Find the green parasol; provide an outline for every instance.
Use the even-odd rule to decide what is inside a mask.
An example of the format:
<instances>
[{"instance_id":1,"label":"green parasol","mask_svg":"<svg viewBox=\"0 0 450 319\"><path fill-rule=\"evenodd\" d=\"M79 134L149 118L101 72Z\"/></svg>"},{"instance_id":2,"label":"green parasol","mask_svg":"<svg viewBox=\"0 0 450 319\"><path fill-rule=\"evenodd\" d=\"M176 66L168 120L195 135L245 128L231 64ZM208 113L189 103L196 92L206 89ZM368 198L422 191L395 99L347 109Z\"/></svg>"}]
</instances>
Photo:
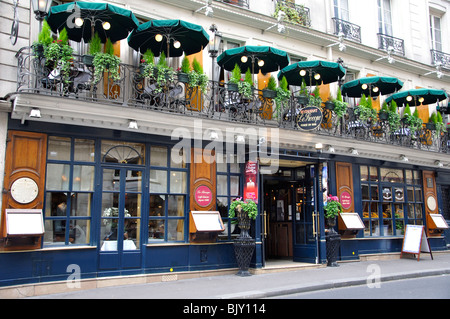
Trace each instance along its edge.
<instances>
[{"instance_id":1,"label":"green parasol","mask_svg":"<svg viewBox=\"0 0 450 319\"><path fill-rule=\"evenodd\" d=\"M309 86L327 84L337 81L345 76L346 72L344 68L340 63L317 60L315 61L304 61L293 64L286 67L279 72L278 77L281 81L284 75L290 85L301 86L303 79L308 87Z\"/></svg>"},{"instance_id":2,"label":"green parasol","mask_svg":"<svg viewBox=\"0 0 450 319\"><path fill-rule=\"evenodd\" d=\"M46 19L53 32L61 31L64 28L66 28L69 39L80 43L82 39L88 43L94 33L97 32L103 43L109 38L113 42L126 38L131 31L138 27L139 22L131 11L110 4L102 3L95 3L77 1L56 6L52 6Z\"/></svg>"},{"instance_id":3,"label":"green parasol","mask_svg":"<svg viewBox=\"0 0 450 319\"><path fill-rule=\"evenodd\" d=\"M350 97L360 97L364 94L366 96L372 96L385 95L397 92L403 87L403 82L393 77L382 77L377 76L371 77L362 78L352 81L346 83L341 87L342 95Z\"/></svg>"},{"instance_id":4,"label":"green parasol","mask_svg":"<svg viewBox=\"0 0 450 319\"><path fill-rule=\"evenodd\" d=\"M249 69L251 70L252 74L258 74L260 71L264 74L276 71L290 64L290 60L288 54L284 51L267 46L244 46L241 47L230 49L223 52L217 59L217 64L225 69L225 70L232 71L237 63L243 72Z\"/></svg>"},{"instance_id":5,"label":"green parasol","mask_svg":"<svg viewBox=\"0 0 450 319\"><path fill-rule=\"evenodd\" d=\"M448 98L448 96L446 92L442 90L431 89L427 89L421 88L423 89L414 89L406 91L399 92L394 94L386 99L386 102L389 103L394 99L399 106L409 104L410 106L429 105L427 104L437 103Z\"/></svg>"},{"instance_id":6,"label":"green parasol","mask_svg":"<svg viewBox=\"0 0 450 319\"><path fill-rule=\"evenodd\" d=\"M194 24L181 20L152 20L141 25L129 35L128 40L129 46L136 50L143 53L149 49L158 57L163 51L167 57L178 57L184 54L188 55L200 52L209 44L209 36L202 26Z\"/></svg>"}]
</instances>

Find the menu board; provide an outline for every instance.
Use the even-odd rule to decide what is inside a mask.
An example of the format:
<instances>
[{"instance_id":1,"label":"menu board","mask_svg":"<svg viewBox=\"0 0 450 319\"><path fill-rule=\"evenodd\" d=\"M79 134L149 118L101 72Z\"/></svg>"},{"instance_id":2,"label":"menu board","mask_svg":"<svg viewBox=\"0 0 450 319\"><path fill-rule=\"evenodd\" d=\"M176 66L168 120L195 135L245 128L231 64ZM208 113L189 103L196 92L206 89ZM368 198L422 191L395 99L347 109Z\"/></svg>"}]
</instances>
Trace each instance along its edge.
<instances>
[{"instance_id":1,"label":"menu board","mask_svg":"<svg viewBox=\"0 0 450 319\"><path fill-rule=\"evenodd\" d=\"M425 231L425 230L423 225L406 225L406 228L402 248L402 253L413 254L418 254L418 261L420 258L420 252L426 252L430 253L432 260L433 258L427 237Z\"/></svg>"},{"instance_id":2,"label":"menu board","mask_svg":"<svg viewBox=\"0 0 450 319\"><path fill-rule=\"evenodd\" d=\"M6 222L7 236L36 236L44 234L43 215L42 210L38 209L6 209Z\"/></svg>"}]
</instances>

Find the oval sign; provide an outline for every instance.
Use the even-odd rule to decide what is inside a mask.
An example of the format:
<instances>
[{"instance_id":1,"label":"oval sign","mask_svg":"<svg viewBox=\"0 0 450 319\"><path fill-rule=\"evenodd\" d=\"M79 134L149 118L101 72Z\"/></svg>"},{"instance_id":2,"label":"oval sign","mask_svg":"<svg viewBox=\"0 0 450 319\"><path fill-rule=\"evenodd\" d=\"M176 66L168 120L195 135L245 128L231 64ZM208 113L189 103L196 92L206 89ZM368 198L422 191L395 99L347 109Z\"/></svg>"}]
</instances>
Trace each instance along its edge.
<instances>
[{"instance_id":1,"label":"oval sign","mask_svg":"<svg viewBox=\"0 0 450 319\"><path fill-rule=\"evenodd\" d=\"M317 107L313 106L309 106L304 108L299 111L299 115L297 117L297 124L298 128L302 129L307 131L316 129L317 128L321 125L323 116L322 111Z\"/></svg>"},{"instance_id":2,"label":"oval sign","mask_svg":"<svg viewBox=\"0 0 450 319\"><path fill-rule=\"evenodd\" d=\"M350 193L346 191L345 191L341 193L341 199L340 197L341 204L344 209L348 209L351 208L352 204L352 197Z\"/></svg>"},{"instance_id":3,"label":"oval sign","mask_svg":"<svg viewBox=\"0 0 450 319\"><path fill-rule=\"evenodd\" d=\"M209 187L205 186L199 186L195 191L194 197L197 204L202 207L206 207L210 205L211 204L213 199L213 195L211 190Z\"/></svg>"}]
</instances>

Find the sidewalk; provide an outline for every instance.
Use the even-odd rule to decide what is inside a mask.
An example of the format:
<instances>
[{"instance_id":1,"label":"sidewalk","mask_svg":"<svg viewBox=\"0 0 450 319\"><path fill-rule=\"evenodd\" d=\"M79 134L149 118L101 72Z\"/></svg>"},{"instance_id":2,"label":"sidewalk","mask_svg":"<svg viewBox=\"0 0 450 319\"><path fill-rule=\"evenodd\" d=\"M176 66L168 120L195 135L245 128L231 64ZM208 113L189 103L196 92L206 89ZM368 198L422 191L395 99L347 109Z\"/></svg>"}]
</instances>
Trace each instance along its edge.
<instances>
[{"instance_id":1,"label":"sidewalk","mask_svg":"<svg viewBox=\"0 0 450 319\"><path fill-rule=\"evenodd\" d=\"M116 298L121 299L251 299L273 297L287 294L358 285L365 285L368 281L373 284L375 276L379 274L381 282L404 279L450 274L450 252L433 252L434 261L428 253L422 253L419 260L410 258L339 263L339 267L328 267L255 275L248 277L239 277L235 275L227 275L165 282L109 287L33 297L33 299L112 299Z\"/></svg>"}]
</instances>

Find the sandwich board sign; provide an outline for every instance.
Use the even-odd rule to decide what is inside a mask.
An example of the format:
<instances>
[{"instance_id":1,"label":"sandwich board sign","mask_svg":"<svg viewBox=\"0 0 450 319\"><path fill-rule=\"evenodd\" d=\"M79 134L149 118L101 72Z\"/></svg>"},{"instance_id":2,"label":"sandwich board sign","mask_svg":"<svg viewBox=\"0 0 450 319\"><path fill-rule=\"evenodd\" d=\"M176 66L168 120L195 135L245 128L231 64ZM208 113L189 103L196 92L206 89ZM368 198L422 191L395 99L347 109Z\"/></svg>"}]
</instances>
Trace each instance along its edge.
<instances>
[{"instance_id":1,"label":"sandwich board sign","mask_svg":"<svg viewBox=\"0 0 450 319\"><path fill-rule=\"evenodd\" d=\"M418 255L418 262L420 259L420 252L426 252L430 254L433 261L433 256L431 250L428 239L426 235L424 225L406 225L406 229L405 231L401 254L401 258L405 254L411 254Z\"/></svg>"}]
</instances>

